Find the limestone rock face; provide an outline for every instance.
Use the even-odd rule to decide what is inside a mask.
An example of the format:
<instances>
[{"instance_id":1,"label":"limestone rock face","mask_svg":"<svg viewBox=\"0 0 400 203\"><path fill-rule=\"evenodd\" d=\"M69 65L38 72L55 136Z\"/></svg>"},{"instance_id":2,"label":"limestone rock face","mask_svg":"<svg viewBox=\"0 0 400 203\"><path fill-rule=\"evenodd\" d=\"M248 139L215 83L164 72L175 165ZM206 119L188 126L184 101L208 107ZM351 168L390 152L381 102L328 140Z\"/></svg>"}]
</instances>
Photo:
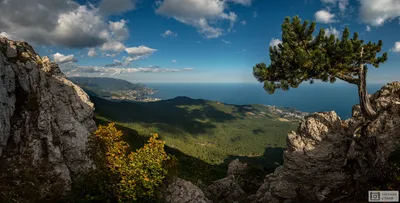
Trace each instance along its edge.
<instances>
[{"instance_id":1,"label":"limestone rock face","mask_svg":"<svg viewBox=\"0 0 400 203\"><path fill-rule=\"evenodd\" d=\"M289 133L287 140L287 148L284 154L284 164L276 169L274 173L267 175L264 183L253 197L254 202L277 202L285 200L298 200L310 202L318 202L326 200L333 190L343 187L353 179L366 179L379 176L388 164L388 159L391 154L400 149L400 82L395 82L386 85L379 91L371 96L371 102L379 116L363 129L363 134L357 143L354 143L354 148L350 147L356 127L365 122L361 116L359 105L353 108L353 117L343 122L334 112L316 113L309 116L300 124L296 132ZM355 161L356 165L345 164L352 160ZM349 157L350 149L353 156Z\"/></svg>"},{"instance_id":2,"label":"limestone rock face","mask_svg":"<svg viewBox=\"0 0 400 203\"><path fill-rule=\"evenodd\" d=\"M0 164L0 172L4 176L0 176L2 183L8 177L3 174L16 174L20 171L18 163L23 163L31 168L47 165L48 171L40 171L44 173L54 174L65 183L67 189L73 175L84 169L92 166L91 162L84 153L87 147L88 136L97 128L93 119L94 113L94 108L87 94L80 88L67 79L58 66L47 58L38 56L30 45L24 42L16 42L0 37Z\"/></svg>"},{"instance_id":3,"label":"limestone rock face","mask_svg":"<svg viewBox=\"0 0 400 203\"><path fill-rule=\"evenodd\" d=\"M211 203L213 202L206 198L202 190L190 182L179 178L175 179L172 183L168 185L167 189L164 192L164 198L166 203Z\"/></svg>"}]
</instances>

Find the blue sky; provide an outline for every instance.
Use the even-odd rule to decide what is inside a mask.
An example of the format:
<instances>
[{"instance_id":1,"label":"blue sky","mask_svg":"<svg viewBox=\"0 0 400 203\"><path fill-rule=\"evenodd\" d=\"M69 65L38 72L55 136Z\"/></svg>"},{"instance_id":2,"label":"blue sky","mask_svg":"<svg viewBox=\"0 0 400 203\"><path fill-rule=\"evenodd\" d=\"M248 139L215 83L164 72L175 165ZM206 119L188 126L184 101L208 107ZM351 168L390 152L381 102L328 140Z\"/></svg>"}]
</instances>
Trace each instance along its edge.
<instances>
[{"instance_id":1,"label":"blue sky","mask_svg":"<svg viewBox=\"0 0 400 203\"><path fill-rule=\"evenodd\" d=\"M329 33L339 36L344 27L348 26L351 32L359 32L361 37L367 41L375 41L382 39L384 43L383 50L388 52L389 60L378 69L370 68L368 80L372 83L383 83L400 79L400 2L396 0L282 0L278 1L256 0L165 0L161 1L143 0L81 0L77 1L61 0L0 0L0 35L19 40L25 40L32 44L41 55L46 55L59 64L65 74L69 76L99 76L120 78L135 82L192 82L201 83L230 82L249 83L256 82L252 75L252 67L259 62L269 63L269 45L279 43L281 24L286 16L298 15L305 20L317 21L317 28L329 29Z\"/></svg>"}]
</instances>

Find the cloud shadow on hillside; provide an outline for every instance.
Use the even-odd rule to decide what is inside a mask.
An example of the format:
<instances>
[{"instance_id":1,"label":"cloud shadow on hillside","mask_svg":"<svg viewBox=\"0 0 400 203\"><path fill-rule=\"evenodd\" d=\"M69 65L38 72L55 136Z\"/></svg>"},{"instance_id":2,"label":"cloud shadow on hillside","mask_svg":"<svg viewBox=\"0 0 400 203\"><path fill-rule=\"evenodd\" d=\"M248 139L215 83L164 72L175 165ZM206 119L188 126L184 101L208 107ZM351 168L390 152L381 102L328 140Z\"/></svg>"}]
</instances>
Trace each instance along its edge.
<instances>
[{"instance_id":1,"label":"cloud shadow on hillside","mask_svg":"<svg viewBox=\"0 0 400 203\"><path fill-rule=\"evenodd\" d=\"M228 122L235 119L234 115L226 113L217 109L209 104L207 104L205 100L186 98L188 97L178 97L174 99L155 102L130 102L126 101L116 102L109 101L101 98L92 96L91 99L95 105L96 113L101 116L117 122L132 123L138 122L151 124L158 127L160 130L178 135L183 131L195 135L205 133L209 130L215 128L214 122ZM200 106L203 108L190 110L178 107L181 105L192 106ZM204 121L204 119L208 119L208 121Z\"/></svg>"}]
</instances>

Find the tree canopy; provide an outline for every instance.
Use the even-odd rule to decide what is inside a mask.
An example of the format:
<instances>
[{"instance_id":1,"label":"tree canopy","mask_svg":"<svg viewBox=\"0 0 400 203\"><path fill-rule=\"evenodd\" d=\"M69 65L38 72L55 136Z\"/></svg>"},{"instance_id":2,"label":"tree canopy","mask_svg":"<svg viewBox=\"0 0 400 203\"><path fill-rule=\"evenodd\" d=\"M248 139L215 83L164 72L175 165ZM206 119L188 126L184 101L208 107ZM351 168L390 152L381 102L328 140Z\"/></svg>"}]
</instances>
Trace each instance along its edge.
<instances>
[{"instance_id":1,"label":"tree canopy","mask_svg":"<svg viewBox=\"0 0 400 203\"><path fill-rule=\"evenodd\" d=\"M264 83L264 88L269 94L273 94L276 89L288 90L290 88L297 88L302 82L307 81L311 83L318 79L326 82L330 81L332 83L339 79L343 80L349 83L359 85L360 81L359 75L361 67L368 64L378 68L380 63L387 61L387 53L383 53L382 56L377 56L382 47L382 41L375 43L369 42L364 44L364 40L359 39L358 33L354 33L351 39L349 28L345 28L340 38L337 38L332 34L328 36L323 28L316 36L313 35L316 28L316 23L307 21L302 22L298 15L292 18L286 17L282 25L282 43L269 48L271 62L268 66L264 63L260 63L253 67L253 74L258 81Z\"/></svg>"}]
</instances>

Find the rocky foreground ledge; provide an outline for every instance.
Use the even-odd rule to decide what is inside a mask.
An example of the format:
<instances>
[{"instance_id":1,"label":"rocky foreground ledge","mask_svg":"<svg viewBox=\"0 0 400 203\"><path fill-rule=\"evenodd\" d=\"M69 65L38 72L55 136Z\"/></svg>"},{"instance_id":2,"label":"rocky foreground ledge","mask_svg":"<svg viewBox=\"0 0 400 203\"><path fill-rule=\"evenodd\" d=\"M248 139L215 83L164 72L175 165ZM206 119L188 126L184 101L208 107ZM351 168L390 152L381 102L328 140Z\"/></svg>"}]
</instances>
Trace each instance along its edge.
<instances>
[{"instance_id":1,"label":"rocky foreground ledge","mask_svg":"<svg viewBox=\"0 0 400 203\"><path fill-rule=\"evenodd\" d=\"M378 111L379 116L365 128L353 148L349 147L353 142L355 128L364 121L361 116L359 105L353 106L353 117L347 120L342 120L334 111L322 113L315 113L308 116L300 124L296 132L290 133L287 138L287 148L284 153L284 164L276 169L274 173L267 175L257 191L244 193L242 181L250 176L244 176L247 166L236 160L229 165L229 172L227 177L216 181L204 191L201 190L189 182L180 179L171 185L166 196L169 203L178 203L189 202L193 203L226 202L254 203L305 202L339 202L341 197L348 197L357 193L355 185L365 183L384 174L388 167L388 158L395 152L400 150L400 82L394 82L383 86L381 90L370 96L373 107ZM367 202L367 193L360 191L365 198L360 202ZM196 194L192 201L185 201L185 197L192 197Z\"/></svg>"},{"instance_id":2,"label":"rocky foreground ledge","mask_svg":"<svg viewBox=\"0 0 400 203\"><path fill-rule=\"evenodd\" d=\"M88 137L96 128L93 118L94 114L94 108L87 94L80 88L67 79L56 64L50 61L48 57L40 57L28 43L12 41L5 38L0 38L0 177L0 197L10 190L16 194L23 195L33 187L40 187L44 195L51 193L68 190L72 176L85 168L91 167L91 161L84 155Z\"/></svg>"}]
</instances>

